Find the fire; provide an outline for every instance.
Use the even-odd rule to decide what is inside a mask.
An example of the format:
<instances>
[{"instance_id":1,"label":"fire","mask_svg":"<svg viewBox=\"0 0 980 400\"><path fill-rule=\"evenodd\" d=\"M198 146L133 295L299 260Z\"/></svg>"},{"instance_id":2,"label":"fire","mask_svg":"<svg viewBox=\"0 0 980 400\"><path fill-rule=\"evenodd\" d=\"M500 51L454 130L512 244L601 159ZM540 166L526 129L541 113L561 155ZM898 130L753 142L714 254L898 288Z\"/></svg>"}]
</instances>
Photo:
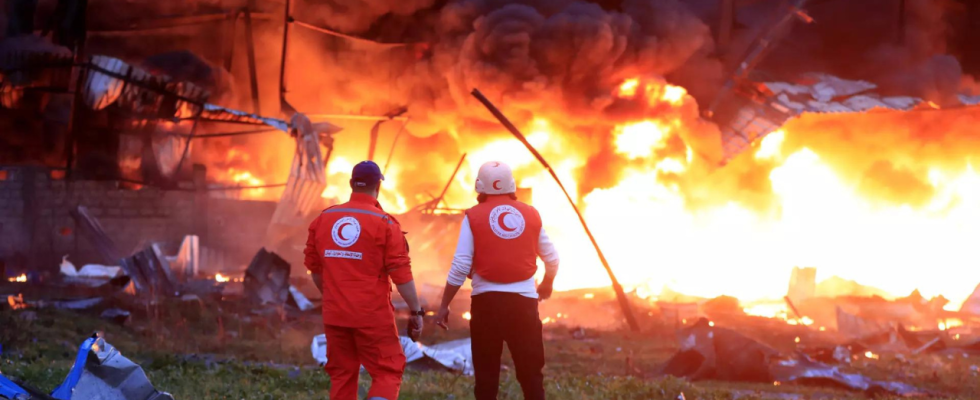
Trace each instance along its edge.
<instances>
[{"instance_id":1,"label":"fire","mask_svg":"<svg viewBox=\"0 0 980 400\"><path fill-rule=\"evenodd\" d=\"M668 84L661 82L645 82L642 92L653 106L661 102L677 106L683 103L687 94L687 90L682 87ZM618 88L618 96L622 98L632 98L642 93L639 91L641 83L640 79L634 78L625 80Z\"/></svg>"},{"instance_id":2,"label":"fire","mask_svg":"<svg viewBox=\"0 0 980 400\"><path fill-rule=\"evenodd\" d=\"M469 311L462 313L462 318L465 320L470 321L472 318L471 314Z\"/></svg>"},{"instance_id":3,"label":"fire","mask_svg":"<svg viewBox=\"0 0 980 400\"><path fill-rule=\"evenodd\" d=\"M594 293L587 293L585 294L584 294L583 298L588 299L593 299L595 297Z\"/></svg>"},{"instance_id":4,"label":"fire","mask_svg":"<svg viewBox=\"0 0 980 400\"><path fill-rule=\"evenodd\" d=\"M672 104L677 105L681 103L686 95L687 95L687 91L683 87L671 85L666 85L663 89L663 93L661 97L661 100L668 102Z\"/></svg>"},{"instance_id":5,"label":"fire","mask_svg":"<svg viewBox=\"0 0 980 400\"><path fill-rule=\"evenodd\" d=\"M784 140L785 140L785 131L779 130L768 135L762 139L759 143L758 149L754 155L756 159L771 159L780 155L780 150Z\"/></svg>"},{"instance_id":6,"label":"fire","mask_svg":"<svg viewBox=\"0 0 980 400\"><path fill-rule=\"evenodd\" d=\"M650 157L655 150L663 148L665 145L664 141L670 132L670 128L660 125L653 121L645 121L628 125L617 128L616 138L616 142L617 151L626 155L630 159L643 158Z\"/></svg>"},{"instance_id":7,"label":"fire","mask_svg":"<svg viewBox=\"0 0 980 400\"><path fill-rule=\"evenodd\" d=\"M27 278L26 274L21 274L21 275L14 277L12 277L8 278L8 282L15 282L22 283L27 282Z\"/></svg>"},{"instance_id":8,"label":"fire","mask_svg":"<svg viewBox=\"0 0 980 400\"><path fill-rule=\"evenodd\" d=\"M16 296L8 295L7 299L9 307L13 310L18 310L27 308L28 306L24 301L23 294L19 294Z\"/></svg>"},{"instance_id":9,"label":"fire","mask_svg":"<svg viewBox=\"0 0 980 400\"><path fill-rule=\"evenodd\" d=\"M817 266L821 278L837 276L880 288L895 298L919 289L927 297L943 294L956 308L980 281L980 270L971 267L973 239L980 233L980 175L973 166L980 153L968 110L921 113L880 112L857 115L804 115L759 141L746 153L719 168L699 141L719 142L717 129L698 117L698 105L685 89L657 79L638 77L619 82L602 98L648 105L650 111L610 117L587 132L566 125L575 115L516 113L510 115L532 145L549 161L582 213L621 284L641 298L655 302L663 289L705 299L725 294L742 300L747 314L782 319L794 324L812 325L810 318L796 319L783 304L759 302L783 297L792 266ZM425 141L427 147L411 147L403 140L386 172L380 200L386 211L397 215L438 196L462 152L468 156L446 193L442 206L462 210L474 205L473 183L480 163L496 159L512 166L519 189L531 189L531 202L540 212L545 228L561 255L562 269L555 282L556 291L608 287L611 283L571 207L550 176L520 142L492 123L479 126L445 126L447 139ZM328 185L321 195L329 202L345 202L349 193L347 182L352 165L366 156L366 142L338 138L327 169ZM277 184L286 178L263 175L260 169L239 169L227 181L255 179ZM384 155L391 137L382 132L378 149ZM413 253L427 251L413 245ZM442 149L443 141L456 148Z\"/></svg>"},{"instance_id":10,"label":"fire","mask_svg":"<svg viewBox=\"0 0 980 400\"><path fill-rule=\"evenodd\" d=\"M227 276L220 274L222 273L217 273L214 278L215 281L220 283L229 282L231 279Z\"/></svg>"},{"instance_id":11,"label":"fire","mask_svg":"<svg viewBox=\"0 0 980 400\"><path fill-rule=\"evenodd\" d=\"M962 320L958 319L948 319L938 323L938 330L947 330L952 329L958 327L962 327L964 324Z\"/></svg>"},{"instance_id":12,"label":"fire","mask_svg":"<svg viewBox=\"0 0 980 400\"><path fill-rule=\"evenodd\" d=\"M631 97L636 95L639 84L639 79L629 79L619 86L619 97Z\"/></svg>"},{"instance_id":13,"label":"fire","mask_svg":"<svg viewBox=\"0 0 980 400\"><path fill-rule=\"evenodd\" d=\"M877 360L881 357L879 355L874 353L870 351L866 351L864 354L864 356L868 359L872 359Z\"/></svg>"}]
</instances>

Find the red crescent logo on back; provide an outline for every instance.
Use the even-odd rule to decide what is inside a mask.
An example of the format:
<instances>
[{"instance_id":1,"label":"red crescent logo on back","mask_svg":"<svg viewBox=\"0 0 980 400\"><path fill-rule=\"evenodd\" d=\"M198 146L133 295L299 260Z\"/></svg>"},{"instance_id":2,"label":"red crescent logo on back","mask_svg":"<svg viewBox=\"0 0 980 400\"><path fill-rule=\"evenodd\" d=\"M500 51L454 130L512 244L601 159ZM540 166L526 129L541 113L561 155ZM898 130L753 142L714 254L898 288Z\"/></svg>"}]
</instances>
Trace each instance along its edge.
<instances>
[{"instance_id":1,"label":"red crescent logo on back","mask_svg":"<svg viewBox=\"0 0 980 400\"><path fill-rule=\"evenodd\" d=\"M517 229L516 228L512 228L506 225L505 220L506 216L512 214L508 211L505 211L498 216L498 223L501 228L502 229L508 232L513 232Z\"/></svg>"},{"instance_id":2,"label":"red crescent logo on back","mask_svg":"<svg viewBox=\"0 0 980 400\"><path fill-rule=\"evenodd\" d=\"M331 232L333 241L341 248L347 248L353 245L358 241L361 231L360 224L356 218L349 216L345 216L334 222Z\"/></svg>"},{"instance_id":3,"label":"red crescent logo on back","mask_svg":"<svg viewBox=\"0 0 980 400\"><path fill-rule=\"evenodd\" d=\"M498 186L498 182L499 184L500 180L495 180L492 185L492 187L496 190L501 190L500 186L499 188Z\"/></svg>"},{"instance_id":4,"label":"red crescent logo on back","mask_svg":"<svg viewBox=\"0 0 980 400\"><path fill-rule=\"evenodd\" d=\"M504 204L496 207L490 212L489 219L490 228L495 236L506 240L515 239L521 236L524 231L526 226L526 222L521 212L513 206Z\"/></svg>"},{"instance_id":5,"label":"red crescent logo on back","mask_svg":"<svg viewBox=\"0 0 980 400\"><path fill-rule=\"evenodd\" d=\"M344 241L350 240L348 238L344 237L343 232L345 227L351 225L350 223L344 223L340 224L337 231L338 236Z\"/></svg>"}]
</instances>

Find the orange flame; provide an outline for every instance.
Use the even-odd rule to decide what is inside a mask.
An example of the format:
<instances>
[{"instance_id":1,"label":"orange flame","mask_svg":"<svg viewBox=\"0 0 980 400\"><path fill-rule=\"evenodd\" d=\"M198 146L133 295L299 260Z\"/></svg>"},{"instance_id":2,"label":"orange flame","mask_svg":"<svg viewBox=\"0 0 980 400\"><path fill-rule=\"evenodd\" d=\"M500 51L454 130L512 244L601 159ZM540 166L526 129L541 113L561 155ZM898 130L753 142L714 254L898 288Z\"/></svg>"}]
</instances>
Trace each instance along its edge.
<instances>
[{"instance_id":1,"label":"orange flame","mask_svg":"<svg viewBox=\"0 0 980 400\"><path fill-rule=\"evenodd\" d=\"M220 274L222 273L217 273L214 278L216 282L229 282L230 280L231 279L227 276Z\"/></svg>"},{"instance_id":2,"label":"orange flame","mask_svg":"<svg viewBox=\"0 0 980 400\"><path fill-rule=\"evenodd\" d=\"M717 143L718 129L697 116L698 105L685 89L656 79L630 78L613 88L608 96L649 106L649 113L597 122L593 133L567 128L564 115L511 115L530 143L548 160L584 216L620 282L639 297L655 302L663 289L698 297L733 296L743 301L746 313L810 326L809 318L794 319L784 306L754 301L783 298L792 266L816 266L823 277L838 276L882 288L886 293L904 295L919 287L924 296L945 295L955 307L972 292L980 272L950 282L946 274L882 274L882 270L919 271L925 266L943 265L947 272L977 270L968 266L980 222L980 175L970 162L980 156L980 144L971 133L968 115L960 114L941 120L929 113L910 114L885 112L856 115L803 115L760 141L722 169L707 157L701 138ZM470 134L468 126L445 126L445 139L403 139L385 175L380 202L389 213L400 214L439 195L462 152L469 154L441 203L447 208L466 209L474 204L473 182L480 163L497 159L512 166L519 189L531 189L530 196L562 258L562 270L555 282L556 291L610 286L610 282L570 206L550 175L522 145L504 131ZM338 140L327 170L328 184L321 196L329 201L347 201L349 172L366 153L367 142ZM261 169L231 171L224 182L248 181L283 182L285 178L262 175ZM947 124L926 132L911 133L907 123L914 118L929 118ZM387 136L383 131L378 143L383 149L398 127ZM440 246L412 246L413 255ZM951 138L963 139L963 147Z\"/></svg>"},{"instance_id":3,"label":"orange flame","mask_svg":"<svg viewBox=\"0 0 980 400\"><path fill-rule=\"evenodd\" d=\"M21 274L21 275L14 277L12 277L8 278L8 282L13 282L22 283L27 282L27 278L26 274Z\"/></svg>"}]
</instances>

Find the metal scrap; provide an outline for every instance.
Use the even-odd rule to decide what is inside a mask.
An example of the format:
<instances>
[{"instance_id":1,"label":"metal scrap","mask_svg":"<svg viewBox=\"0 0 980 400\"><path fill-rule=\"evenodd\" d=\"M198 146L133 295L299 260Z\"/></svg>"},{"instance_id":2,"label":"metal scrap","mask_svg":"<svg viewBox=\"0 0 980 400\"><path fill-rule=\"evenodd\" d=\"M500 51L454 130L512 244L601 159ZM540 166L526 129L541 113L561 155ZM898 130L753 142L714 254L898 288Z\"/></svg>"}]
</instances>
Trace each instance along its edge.
<instances>
[{"instance_id":1,"label":"metal scrap","mask_svg":"<svg viewBox=\"0 0 980 400\"><path fill-rule=\"evenodd\" d=\"M407 363L419 365L427 360L432 361L444 368L470 376L474 373L470 338L456 340L428 346L413 341L405 336L401 336L400 340ZM327 339L323 333L314 337L311 346L311 354L320 366L326 365L328 361L327 354Z\"/></svg>"},{"instance_id":2,"label":"metal scrap","mask_svg":"<svg viewBox=\"0 0 980 400\"><path fill-rule=\"evenodd\" d=\"M169 266L158 245L153 244L129 257L123 258L120 263L122 267L130 277L138 294L154 297L170 297L179 295L177 282L172 273Z\"/></svg>"},{"instance_id":3,"label":"metal scrap","mask_svg":"<svg viewBox=\"0 0 980 400\"><path fill-rule=\"evenodd\" d=\"M307 226L310 214L316 211L321 203L321 195L326 186L325 164L329 159L332 148L332 140L327 134L327 144L328 152L325 158L321 151L320 131L330 128L313 123L305 115L298 113L293 115L291 124L296 142L295 152L286 186L274 213L267 232L267 243L276 244L281 243L287 239L295 228Z\"/></svg>"},{"instance_id":4,"label":"metal scrap","mask_svg":"<svg viewBox=\"0 0 980 400\"><path fill-rule=\"evenodd\" d=\"M20 385L0 375L0 399L17 400L43 399L66 400L174 400L170 394L156 390L153 386L140 366L125 357L99 335L95 335L82 343L76 356L75 361L69 373L64 380L49 396L41 394L32 393Z\"/></svg>"},{"instance_id":5,"label":"metal scrap","mask_svg":"<svg viewBox=\"0 0 980 400\"><path fill-rule=\"evenodd\" d=\"M124 256L114 241L109 237L97 219L89 214L88 209L84 206L80 205L70 211L70 213L83 234L92 244L100 254L105 262L110 265L117 262ZM127 273L131 272L127 270Z\"/></svg>"},{"instance_id":6,"label":"metal scrap","mask_svg":"<svg viewBox=\"0 0 980 400\"><path fill-rule=\"evenodd\" d=\"M51 397L60 400L174 400L170 394L156 390L150 382L141 367L125 357L99 335L88 339L81 345L73 367L63 382L51 393Z\"/></svg>"},{"instance_id":7,"label":"metal scrap","mask_svg":"<svg viewBox=\"0 0 980 400\"><path fill-rule=\"evenodd\" d=\"M884 109L900 111L909 111L921 106L936 107L922 98L906 96L887 96L873 92L878 86L870 82L847 80L827 74L809 74L801 77L799 82L752 82L746 80L731 84L734 88L731 94L713 106L712 120L720 126L724 161L732 159L746 149L751 143L780 128L790 119L806 113L858 113L876 109ZM960 107L980 105L980 96L959 95Z\"/></svg>"},{"instance_id":8,"label":"metal scrap","mask_svg":"<svg viewBox=\"0 0 980 400\"><path fill-rule=\"evenodd\" d=\"M275 253L261 248L253 258L246 271L244 279L244 289L248 300L258 305L280 305L285 304L289 296L289 280L291 267L289 263Z\"/></svg>"},{"instance_id":9,"label":"metal scrap","mask_svg":"<svg viewBox=\"0 0 980 400\"><path fill-rule=\"evenodd\" d=\"M815 361L803 353L784 355L772 348L729 329L712 326L703 318L692 327L681 330L679 334L680 350L661 369L661 373L696 380L713 380L759 382L792 382L804 384L831 385L864 392L870 395L885 394L904 396L914 396L927 395L924 391L909 385L895 382L876 381L861 375L842 373L835 367Z\"/></svg>"}]
</instances>

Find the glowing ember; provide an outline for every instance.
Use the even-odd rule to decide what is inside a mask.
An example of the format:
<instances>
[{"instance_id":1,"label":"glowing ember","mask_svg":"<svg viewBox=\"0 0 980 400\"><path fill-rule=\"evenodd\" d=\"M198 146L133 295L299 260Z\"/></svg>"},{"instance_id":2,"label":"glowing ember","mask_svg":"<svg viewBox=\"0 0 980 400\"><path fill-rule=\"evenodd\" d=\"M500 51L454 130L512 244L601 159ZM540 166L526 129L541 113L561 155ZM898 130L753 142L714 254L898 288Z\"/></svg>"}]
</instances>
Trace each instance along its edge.
<instances>
[{"instance_id":1,"label":"glowing ember","mask_svg":"<svg viewBox=\"0 0 980 400\"><path fill-rule=\"evenodd\" d=\"M939 330L947 330L952 329L958 327L962 327L964 324L962 320L958 319L948 319L943 322L939 322Z\"/></svg>"},{"instance_id":2,"label":"glowing ember","mask_svg":"<svg viewBox=\"0 0 980 400\"><path fill-rule=\"evenodd\" d=\"M470 312L469 311L462 313L462 317L463 319L468 321L471 320L472 317Z\"/></svg>"},{"instance_id":3,"label":"glowing ember","mask_svg":"<svg viewBox=\"0 0 980 400\"><path fill-rule=\"evenodd\" d=\"M550 318L552 317L546 317L543 321L542 319L542 324L547 324L552 322L554 321Z\"/></svg>"},{"instance_id":4,"label":"glowing ember","mask_svg":"<svg viewBox=\"0 0 980 400\"><path fill-rule=\"evenodd\" d=\"M596 296L592 293L587 293L582 296L586 299L592 299Z\"/></svg>"},{"instance_id":5,"label":"glowing ember","mask_svg":"<svg viewBox=\"0 0 980 400\"><path fill-rule=\"evenodd\" d=\"M864 354L865 357L869 359L874 359L876 360L880 358L879 355L874 353L870 351L866 351Z\"/></svg>"},{"instance_id":6,"label":"glowing ember","mask_svg":"<svg viewBox=\"0 0 980 400\"><path fill-rule=\"evenodd\" d=\"M799 337L797 337L794 339L795 343L799 343L801 342L801 338Z\"/></svg>"},{"instance_id":7,"label":"glowing ember","mask_svg":"<svg viewBox=\"0 0 980 400\"><path fill-rule=\"evenodd\" d=\"M229 282L230 280L230 278L226 276L219 273L215 275L214 279L218 282Z\"/></svg>"},{"instance_id":8,"label":"glowing ember","mask_svg":"<svg viewBox=\"0 0 980 400\"><path fill-rule=\"evenodd\" d=\"M9 282L17 282L22 283L27 282L27 278L26 274L21 274L21 275L14 277L7 278Z\"/></svg>"},{"instance_id":9,"label":"glowing ember","mask_svg":"<svg viewBox=\"0 0 980 400\"><path fill-rule=\"evenodd\" d=\"M27 308L28 305L24 302L23 295L19 293L17 296L9 295L7 298L8 304L12 310L17 310Z\"/></svg>"},{"instance_id":10,"label":"glowing ember","mask_svg":"<svg viewBox=\"0 0 980 400\"><path fill-rule=\"evenodd\" d=\"M788 325L799 325L808 326L813 325L814 321L808 317L804 316L798 320L795 319L791 320L787 320Z\"/></svg>"},{"instance_id":11,"label":"glowing ember","mask_svg":"<svg viewBox=\"0 0 980 400\"><path fill-rule=\"evenodd\" d=\"M779 303L781 304L756 304L742 309L747 315L770 318L786 319L787 311L785 304Z\"/></svg>"}]
</instances>

